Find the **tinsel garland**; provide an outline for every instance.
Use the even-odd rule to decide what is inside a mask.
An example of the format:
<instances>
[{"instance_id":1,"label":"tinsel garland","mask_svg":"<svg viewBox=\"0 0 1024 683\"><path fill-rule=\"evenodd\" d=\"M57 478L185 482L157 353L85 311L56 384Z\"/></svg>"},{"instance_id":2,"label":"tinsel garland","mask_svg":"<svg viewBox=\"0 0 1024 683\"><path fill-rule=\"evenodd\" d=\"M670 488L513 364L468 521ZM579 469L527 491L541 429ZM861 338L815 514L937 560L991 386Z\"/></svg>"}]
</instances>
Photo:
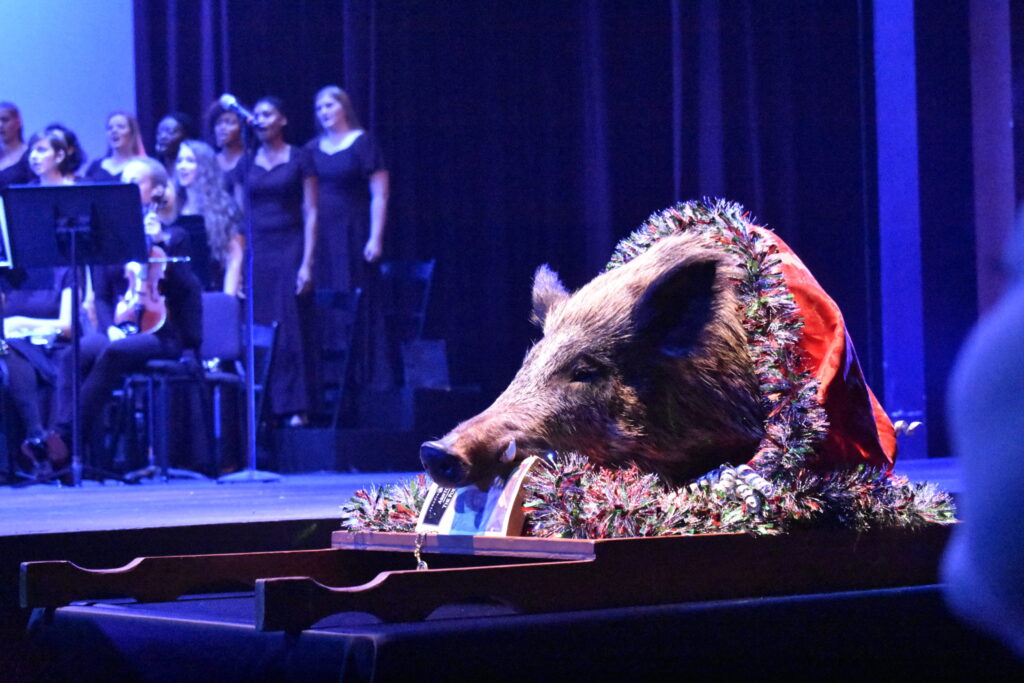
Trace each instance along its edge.
<instances>
[{"instance_id":1,"label":"tinsel garland","mask_svg":"<svg viewBox=\"0 0 1024 683\"><path fill-rule=\"evenodd\" d=\"M755 509L710 482L671 490L656 474L644 473L633 466L622 469L600 468L581 455L574 454L559 459L552 467L539 468L527 482L527 536L600 539L604 538L734 532L777 535L804 526L832 526L862 530L886 527L910 527L954 521L954 508L950 496L929 483L910 483L907 479L866 467L820 474L801 468L790 476L785 486L776 485L764 504Z\"/></svg>"},{"instance_id":2,"label":"tinsel garland","mask_svg":"<svg viewBox=\"0 0 1024 683\"><path fill-rule=\"evenodd\" d=\"M420 474L410 481L406 480L380 487L371 486L369 490L358 490L342 508L342 529L349 531L413 531L429 490L429 485L424 475Z\"/></svg>"},{"instance_id":3,"label":"tinsel garland","mask_svg":"<svg viewBox=\"0 0 1024 683\"><path fill-rule=\"evenodd\" d=\"M818 385L809 372L802 370L797 343L803 326L803 320L785 283L775 245L762 239L750 229L742 206L720 200L714 203L706 201L682 203L654 214L638 229L618 244L605 271L624 265L663 238L688 231L703 235L737 258L742 274L734 283L754 371L759 380L761 395L768 417L764 423L765 434L749 464L770 480L794 472L813 454L814 445L827 433L827 415L816 399Z\"/></svg>"},{"instance_id":4,"label":"tinsel garland","mask_svg":"<svg viewBox=\"0 0 1024 683\"><path fill-rule=\"evenodd\" d=\"M742 275L734 282L750 353L766 413L765 434L749 464L772 485L768 491L756 491L756 504L705 477L683 488L669 489L657 475L631 468L604 469L575 454L561 454L552 466L537 469L526 481L526 534L543 537L601 538L742 531L763 534L781 533L805 524L832 524L855 529L890 526L911 526L954 521L955 511L951 497L930 484L911 484L904 478L866 467L820 474L807 469L817 443L829 429L826 414L817 399L817 383L803 367L797 344L804 323L785 283L775 245L751 229L739 204L706 201L682 203L652 215L640 228L618 244L606 270L617 268L643 253L660 239L687 231L698 233L737 257ZM422 474L417 480L357 494L343 509L343 529L412 531L426 492Z\"/></svg>"}]
</instances>

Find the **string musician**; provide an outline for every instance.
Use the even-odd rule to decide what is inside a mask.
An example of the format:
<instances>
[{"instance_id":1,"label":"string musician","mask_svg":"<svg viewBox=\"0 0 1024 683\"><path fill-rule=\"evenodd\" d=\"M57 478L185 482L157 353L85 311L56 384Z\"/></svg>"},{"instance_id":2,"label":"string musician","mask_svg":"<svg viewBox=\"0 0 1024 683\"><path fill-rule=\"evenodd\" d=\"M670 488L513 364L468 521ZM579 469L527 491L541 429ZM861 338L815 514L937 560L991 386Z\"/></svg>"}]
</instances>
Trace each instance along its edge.
<instances>
[{"instance_id":1,"label":"string musician","mask_svg":"<svg viewBox=\"0 0 1024 683\"><path fill-rule=\"evenodd\" d=\"M105 300L106 306L97 305L97 316L102 330L85 336L81 339L78 370L82 378L80 396L83 443L90 448L96 449L101 441L101 412L112 391L120 385L125 374L140 370L152 359L179 359L185 351L198 351L202 333L202 310L201 287L188 262L189 241L187 232L174 224L174 190L163 165L149 157L130 161L123 170L122 181L137 184L144 209L144 229L152 249L150 262L140 265L139 278L124 277L125 269L101 268L93 273L98 301ZM72 360L69 352L62 359L58 383L57 430L65 442L69 441L73 413L72 396ZM127 332L117 326L117 303L111 315L110 299L102 294L116 288L115 282L123 288L118 298L123 302L136 293L143 309L133 309L134 302L120 308L131 311L137 324ZM134 278L137 292L124 291Z\"/></svg>"}]
</instances>

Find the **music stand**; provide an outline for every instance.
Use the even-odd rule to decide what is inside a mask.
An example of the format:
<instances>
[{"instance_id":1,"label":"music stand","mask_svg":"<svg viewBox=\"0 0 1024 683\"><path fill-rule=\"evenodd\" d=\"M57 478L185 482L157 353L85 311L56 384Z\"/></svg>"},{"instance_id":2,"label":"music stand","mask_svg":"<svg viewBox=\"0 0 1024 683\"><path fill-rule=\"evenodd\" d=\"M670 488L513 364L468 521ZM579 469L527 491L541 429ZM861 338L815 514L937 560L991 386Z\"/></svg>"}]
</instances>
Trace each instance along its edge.
<instances>
[{"instance_id":1,"label":"music stand","mask_svg":"<svg viewBox=\"0 0 1024 683\"><path fill-rule=\"evenodd\" d=\"M79 393L81 380L79 374L80 303L79 266L121 264L131 261L145 261L148 256L145 239L140 193L134 184L106 184L57 186L12 186L3 192L3 207L10 239L10 260L16 268L70 267L72 271L72 435L70 468L53 474L52 479L71 473L73 486L80 486L84 474L100 478L117 478L96 468L85 467L82 456Z\"/></svg>"}]
</instances>

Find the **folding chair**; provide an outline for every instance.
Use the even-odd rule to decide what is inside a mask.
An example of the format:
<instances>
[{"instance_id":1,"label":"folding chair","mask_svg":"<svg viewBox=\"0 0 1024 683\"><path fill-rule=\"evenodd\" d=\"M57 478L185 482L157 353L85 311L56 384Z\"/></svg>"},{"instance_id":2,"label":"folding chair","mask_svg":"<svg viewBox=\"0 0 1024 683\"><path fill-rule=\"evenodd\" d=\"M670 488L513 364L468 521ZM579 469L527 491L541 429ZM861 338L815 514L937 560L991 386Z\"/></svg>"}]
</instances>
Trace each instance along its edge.
<instances>
[{"instance_id":1,"label":"folding chair","mask_svg":"<svg viewBox=\"0 0 1024 683\"><path fill-rule=\"evenodd\" d=\"M345 398L345 393L349 378L349 369L359 312L362 290L358 288L352 292L327 289L319 289L314 292L314 305L323 318L328 318L332 321L330 337L321 340L320 359L322 381L320 385L321 396L328 407L329 421L331 429L336 428Z\"/></svg>"}]
</instances>

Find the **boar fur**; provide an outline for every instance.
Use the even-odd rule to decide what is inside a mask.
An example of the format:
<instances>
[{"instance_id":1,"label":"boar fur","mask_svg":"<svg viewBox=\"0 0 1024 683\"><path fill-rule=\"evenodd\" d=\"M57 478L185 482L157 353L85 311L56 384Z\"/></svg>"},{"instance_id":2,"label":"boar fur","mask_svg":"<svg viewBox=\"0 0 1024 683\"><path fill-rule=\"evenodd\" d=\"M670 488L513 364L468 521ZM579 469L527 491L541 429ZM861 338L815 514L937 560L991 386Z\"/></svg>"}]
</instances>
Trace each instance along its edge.
<instances>
[{"instance_id":1,"label":"boar fur","mask_svg":"<svg viewBox=\"0 0 1024 683\"><path fill-rule=\"evenodd\" d=\"M442 439L422 444L421 461L434 481L444 486L486 485L510 466L506 462L552 451L581 453L600 465L619 466L632 463L678 484L727 462L738 463L749 461L764 433L762 404L732 285L740 276L737 258L713 244L702 234L683 233L664 238L628 263L600 275L571 295L546 265L536 271L533 288L533 320L543 329L543 337L532 347L508 388L482 413L458 425Z\"/></svg>"}]
</instances>

